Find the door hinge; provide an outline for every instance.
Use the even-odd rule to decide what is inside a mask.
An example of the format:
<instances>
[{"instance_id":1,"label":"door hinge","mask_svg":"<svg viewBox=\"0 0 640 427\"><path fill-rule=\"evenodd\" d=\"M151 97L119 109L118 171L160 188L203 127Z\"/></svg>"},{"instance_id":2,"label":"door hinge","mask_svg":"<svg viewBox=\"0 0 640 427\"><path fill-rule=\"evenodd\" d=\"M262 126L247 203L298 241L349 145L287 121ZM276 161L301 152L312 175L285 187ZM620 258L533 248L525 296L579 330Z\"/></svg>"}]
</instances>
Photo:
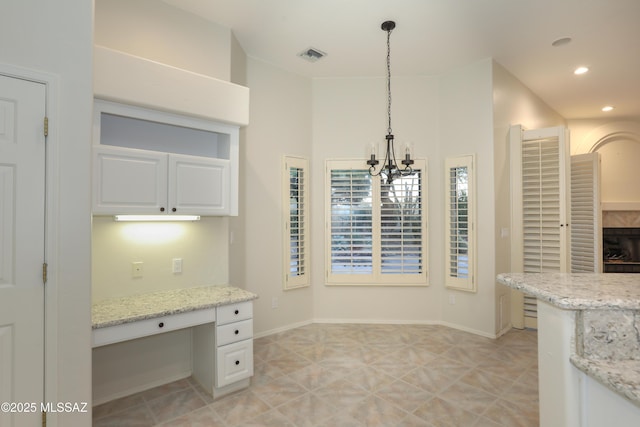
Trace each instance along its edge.
<instances>
[{"instance_id":1,"label":"door hinge","mask_svg":"<svg viewBox=\"0 0 640 427\"><path fill-rule=\"evenodd\" d=\"M45 137L48 136L49 126L49 121L48 117L45 116L44 119L44 125L43 132Z\"/></svg>"},{"instance_id":2,"label":"door hinge","mask_svg":"<svg viewBox=\"0 0 640 427\"><path fill-rule=\"evenodd\" d=\"M48 265L47 263L43 263L42 268L42 274L43 284L46 284L47 281Z\"/></svg>"},{"instance_id":3,"label":"door hinge","mask_svg":"<svg viewBox=\"0 0 640 427\"><path fill-rule=\"evenodd\" d=\"M42 427L46 427L47 423L46 416L47 412L43 411L42 414Z\"/></svg>"}]
</instances>

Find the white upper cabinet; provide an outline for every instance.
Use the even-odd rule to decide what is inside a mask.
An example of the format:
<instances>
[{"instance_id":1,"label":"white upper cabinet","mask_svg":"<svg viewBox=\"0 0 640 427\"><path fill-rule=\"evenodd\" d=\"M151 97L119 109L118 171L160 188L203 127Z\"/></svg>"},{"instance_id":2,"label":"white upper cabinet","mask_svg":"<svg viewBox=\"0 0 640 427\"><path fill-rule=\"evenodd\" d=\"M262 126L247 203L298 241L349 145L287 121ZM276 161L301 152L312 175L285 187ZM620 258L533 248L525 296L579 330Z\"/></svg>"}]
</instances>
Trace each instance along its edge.
<instances>
[{"instance_id":1,"label":"white upper cabinet","mask_svg":"<svg viewBox=\"0 0 640 427\"><path fill-rule=\"evenodd\" d=\"M230 174L230 164L228 160L220 159L213 159L181 155L169 155L169 170L168 191L169 205L172 212L184 214L217 215L228 215L230 210L229 178Z\"/></svg>"},{"instance_id":2,"label":"white upper cabinet","mask_svg":"<svg viewBox=\"0 0 640 427\"><path fill-rule=\"evenodd\" d=\"M237 215L238 193L238 127L204 120L104 101L96 100L94 111L93 188L93 214L98 215L126 214L195 214L206 216L223 215Z\"/></svg>"},{"instance_id":3,"label":"white upper cabinet","mask_svg":"<svg viewBox=\"0 0 640 427\"><path fill-rule=\"evenodd\" d=\"M165 211L168 204L167 184L168 180L168 155L164 153L107 146L95 146L93 152L93 214L158 214Z\"/></svg>"}]
</instances>

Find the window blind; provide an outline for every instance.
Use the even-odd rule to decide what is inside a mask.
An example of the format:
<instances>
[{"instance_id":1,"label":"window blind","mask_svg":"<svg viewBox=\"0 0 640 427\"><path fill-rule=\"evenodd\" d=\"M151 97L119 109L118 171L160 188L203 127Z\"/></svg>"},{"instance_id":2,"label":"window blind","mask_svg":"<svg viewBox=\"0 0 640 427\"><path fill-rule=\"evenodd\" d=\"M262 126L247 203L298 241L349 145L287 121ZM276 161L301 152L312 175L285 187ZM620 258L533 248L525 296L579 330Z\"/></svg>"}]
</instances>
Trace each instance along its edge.
<instances>
[{"instance_id":1,"label":"window blind","mask_svg":"<svg viewBox=\"0 0 640 427\"><path fill-rule=\"evenodd\" d=\"M367 170L341 169L333 169L331 173L331 272L342 274L371 274L373 270L373 214L372 179Z\"/></svg>"},{"instance_id":2,"label":"window blind","mask_svg":"<svg viewBox=\"0 0 640 427\"><path fill-rule=\"evenodd\" d=\"M449 230L448 234L449 244L449 249L448 253L449 261L449 276L459 278L468 278L468 249L469 227L468 204L468 168L463 166L449 168Z\"/></svg>"},{"instance_id":3,"label":"window blind","mask_svg":"<svg viewBox=\"0 0 640 427\"><path fill-rule=\"evenodd\" d=\"M383 183L380 177L371 177L363 161L331 160L327 162L327 243L326 270L327 282L331 284L366 285L391 284L402 285L417 285L426 284L426 221L423 203L425 183L425 161L419 159L412 174L394 179L391 184Z\"/></svg>"},{"instance_id":4,"label":"window blind","mask_svg":"<svg viewBox=\"0 0 640 427\"><path fill-rule=\"evenodd\" d=\"M284 244L284 289L309 285L308 260L308 215L309 209L308 178L307 174L308 168L308 160L300 158L284 156L283 190L284 234L283 238Z\"/></svg>"},{"instance_id":5,"label":"window blind","mask_svg":"<svg viewBox=\"0 0 640 427\"><path fill-rule=\"evenodd\" d=\"M475 202L476 198L475 183L475 155L466 155L464 156L445 158L445 285L450 288L473 292L476 291L475 274L476 266L475 243Z\"/></svg>"},{"instance_id":6,"label":"window blind","mask_svg":"<svg viewBox=\"0 0 640 427\"><path fill-rule=\"evenodd\" d=\"M304 169L296 167L292 167L288 170L290 175L289 198L290 202L289 207L289 235L291 247L290 252L290 263L289 274L292 276L299 276L305 274L305 243L304 238L305 232L304 201L305 191L304 186L305 176Z\"/></svg>"},{"instance_id":7,"label":"window blind","mask_svg":"<svg viewBox=\"0 0 640 427\"><path fill-rule=\"evenodd\" d=\"M403 177L394 179L391 184L381 184L381 196L380 200L381 210L380 216L381 222L381 274L419 274L422 270L422 221L421 174L420 170L414 170L413 174Z\"/></svg>"}]
</instances>

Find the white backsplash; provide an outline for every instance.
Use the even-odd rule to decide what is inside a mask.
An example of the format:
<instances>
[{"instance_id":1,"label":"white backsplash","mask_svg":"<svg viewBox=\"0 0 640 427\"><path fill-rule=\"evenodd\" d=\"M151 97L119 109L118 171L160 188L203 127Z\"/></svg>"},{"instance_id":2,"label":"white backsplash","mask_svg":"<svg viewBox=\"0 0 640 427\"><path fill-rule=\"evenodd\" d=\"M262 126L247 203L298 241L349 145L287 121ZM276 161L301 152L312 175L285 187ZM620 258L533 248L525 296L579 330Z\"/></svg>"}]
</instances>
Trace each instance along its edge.
<instances>
[{"instance_id":1,"label":"white backsplash","mask_svg":"<svg viewBox=\"0 0 640 427\"><path fill-rule=\"evenodd\" d=\"M202 217L201 221L182 223L175 222L159 223L115 223L111 216L94 216L92 230L92 300L98 301L108 298L134 295L165 290L209 285L226 284L229 279L229 258L228 217ZM143 262L142 277L132 277L132 262ZM172 269L174 257L182 259L182 273L174 273Z\"/></svg>"}]
</instances>

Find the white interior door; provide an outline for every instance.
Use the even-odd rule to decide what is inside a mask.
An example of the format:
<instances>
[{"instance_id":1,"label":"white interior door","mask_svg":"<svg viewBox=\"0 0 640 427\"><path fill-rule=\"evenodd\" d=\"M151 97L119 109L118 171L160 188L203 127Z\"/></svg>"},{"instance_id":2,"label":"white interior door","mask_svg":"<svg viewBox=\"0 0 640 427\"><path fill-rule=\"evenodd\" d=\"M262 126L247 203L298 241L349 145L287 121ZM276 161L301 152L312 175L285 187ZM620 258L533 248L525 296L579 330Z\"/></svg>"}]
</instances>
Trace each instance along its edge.
<instances>
[{"instance_id":1,"label":"white interior door","mask_svg":"<svg viewBox=\"0 0 640 427\"><path fill-rule=\"evenodd\" d=\"M45 145L44 126L46 89L44 84L0 75L0 402L12 402L16 411L23 409L17 404L36 403L35 412L14 412L0 411L0 426L4 427L41 425L40 404L43 400L44 350L44 292L43 277L45 222Z\"/></svg>"}]
</instances>

